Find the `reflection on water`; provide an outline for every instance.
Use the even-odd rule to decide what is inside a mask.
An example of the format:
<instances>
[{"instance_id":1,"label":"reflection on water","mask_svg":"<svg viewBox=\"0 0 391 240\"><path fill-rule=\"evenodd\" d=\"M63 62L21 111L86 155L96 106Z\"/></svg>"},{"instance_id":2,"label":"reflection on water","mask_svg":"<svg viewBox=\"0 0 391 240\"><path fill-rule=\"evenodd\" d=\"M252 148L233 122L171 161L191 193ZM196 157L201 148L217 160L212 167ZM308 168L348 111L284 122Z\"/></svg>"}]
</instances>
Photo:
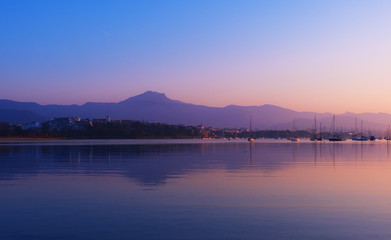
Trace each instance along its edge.
<instances>
[{"instance_id":1,"label":"reflection on water","mask_svg":"<svg viewBox=\"0 0 391 240\"><path fill-rule=\"evenodd\" d=\"M107 144L103 141L91 144L22 144L0 145L0 239L250 239L390 239L391 201L391 177L390 146L385 143L331 143L233 142L203 143L137 144Z\"/></svg>"}]
</instances>

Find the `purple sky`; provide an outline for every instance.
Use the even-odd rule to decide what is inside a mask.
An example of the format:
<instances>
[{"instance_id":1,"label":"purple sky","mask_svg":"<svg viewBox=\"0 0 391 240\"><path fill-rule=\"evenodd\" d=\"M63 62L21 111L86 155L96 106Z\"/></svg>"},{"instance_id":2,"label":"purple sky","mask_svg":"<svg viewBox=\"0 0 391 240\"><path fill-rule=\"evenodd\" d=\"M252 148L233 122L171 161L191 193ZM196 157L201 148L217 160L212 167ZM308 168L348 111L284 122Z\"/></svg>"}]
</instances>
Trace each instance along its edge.
<instances>
[{"instance_id":1,"label":"purple sky","mask_svg":"<svg viewBox=\"0 0 391 240\"><path fill-rule=\"evenodd\" d=\"M391 88L391 2L385 1L115 1L1 1L0 6L0 77L1 81L0 98L22 101L32 101L44 104L80 104L90 101L104 101L117 102L148 90L152 90L166 93L168 97L186 102L211 106L272 104L301 111L340 112L391 112L388 96Z\"/></svg>"}]
</instances>

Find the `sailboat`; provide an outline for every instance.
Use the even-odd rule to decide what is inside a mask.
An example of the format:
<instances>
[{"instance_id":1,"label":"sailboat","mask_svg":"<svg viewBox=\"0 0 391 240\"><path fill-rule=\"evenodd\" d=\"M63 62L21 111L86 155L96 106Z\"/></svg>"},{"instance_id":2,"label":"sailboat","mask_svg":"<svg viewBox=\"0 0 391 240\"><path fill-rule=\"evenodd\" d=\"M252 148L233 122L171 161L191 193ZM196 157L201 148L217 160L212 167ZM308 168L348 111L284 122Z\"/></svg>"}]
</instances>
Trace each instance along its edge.
<instances>
[{"instance_id":1,"label":"sailboat","mask_svg":"<svg viewBox=\"0 0 391 240\"><path fill-rule=\"evenodd\" d=\"M387 143L390 139L391 141L390 130L390 125L389 125L387 130L385 140L387 140Z\"/></svg>"},{"instance_id":2,"label":"sailboat","mask_svg":"<svg viewBox=\"0 0 391 240\"><path fill-rule=\"evenodd\" d=\"M292 135L290 139L290 141L294 141L295 142L300 141L300 139L296 137L294 137L294 134L296 130L295 122L295 118L294 118L292 126Z\"/></svg>"},{"instance_id":3,"label":"sailboat","mask_svg":"<svg viewBox=\"0 0 391 240\"><path fill-rule=\"evenodd\" d=\"M327 140L332 141L345 141L345 138L344 138L340 136L335 134L335 114L333 117L332 123L330 129L330 135L333 134L333 136L329 137L329 139Z\"/></svg>"},{"instance_id":4,"label":"sailboat","mask_svg":"<svg viewBox=\"0 0 391 240\"><path fill-rule=\"evenodd\" d=\"M252 138L252 117L250 113L250 131L248 132L250 132L248 140L249 142L253 142L254 140L254 138Z\"/></svg>"},{"instance_id":5,"label":"sailboat","mask_svg":"<svg viewBox=\"0 0 391 240\"><path fill-rule=\"evenodd\" d=\"M369 137L363 136L363 131L362 124L363 126L363 122L361 119L361 128L360 135L361 136L352 138L352 140L357 141L366 141L370 140L367 138Z\"/></svg>"},{"instance_id":6,"label":"sailboat","mask_svg":"<svg viewBox=\"0 0 391 240\"><path fill-rule=\"evenodd\" d=\"M315 128L314 129L314 136L309 140L314 141L321 141L324 139L319 136L317 136L317 127L316 116L315 114L314 121L315 126L314 124Z\"/></svg>"}]
</instances>

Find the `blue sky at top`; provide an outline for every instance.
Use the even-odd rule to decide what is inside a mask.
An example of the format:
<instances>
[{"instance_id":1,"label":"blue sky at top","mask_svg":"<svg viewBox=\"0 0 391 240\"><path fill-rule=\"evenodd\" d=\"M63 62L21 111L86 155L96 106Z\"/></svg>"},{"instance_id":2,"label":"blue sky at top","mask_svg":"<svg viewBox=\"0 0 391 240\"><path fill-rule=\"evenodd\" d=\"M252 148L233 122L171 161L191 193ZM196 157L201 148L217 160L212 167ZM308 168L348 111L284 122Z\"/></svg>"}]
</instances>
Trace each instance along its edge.
<instances>
[{"instance_id":1,"label":"blue sky at top","mask_svg":"<svg viewBox=\"0 0 391 240\"><path fill-rule=\"evenodd\" d=\"M1 1L0 6L0 74L1 82L0 97L23 101L36 101L40 103L81 104L87 101L119 101L147 90L165 92L170 97L188 102L213 106L222 106L230 104L249 105L274 104L299 110L330 111L391 111L377 96L386 96L391 85L390 18L391 3L387 1ZM330 94L339 100L329 99Z\"/></svg>"}]
</instances>

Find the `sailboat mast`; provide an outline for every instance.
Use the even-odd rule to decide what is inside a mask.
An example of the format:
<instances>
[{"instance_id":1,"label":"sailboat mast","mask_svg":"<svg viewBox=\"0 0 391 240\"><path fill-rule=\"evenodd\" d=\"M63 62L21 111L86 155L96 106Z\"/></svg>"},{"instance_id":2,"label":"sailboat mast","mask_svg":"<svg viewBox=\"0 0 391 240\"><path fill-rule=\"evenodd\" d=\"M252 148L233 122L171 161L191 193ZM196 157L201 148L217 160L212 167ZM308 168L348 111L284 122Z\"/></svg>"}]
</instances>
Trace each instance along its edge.
<instances>
[{"instance_id":1,"label":"sailboat mast","mask_svg":"<svg viewBox=\"0 0 391 240\"><path fill-rule=\"evenodd\" d=\"M295 118L293 119L292 128L292 132L296 131L296 127Z\"/></svg>"},{"instance_id":2,"label":"sailboat mast","mask_svg":"<svg viewBox=\"0 0 391 240\"><path fill-rule=\"evenodd\" d=\"M334 114L330 128L330 134L334 134L335 132L335 116Z\"/></svg>"},{"instance_id":3,"label":"sailboat mast","mask_svg":"<svg viewBox=\"0 0 391 240\"><path fill-rule=\"evenodd\" d=\"M250 112L250 128L248 141L252 142L254 139L252 137L252 117Z\"/></svg>"},{"instance_id":4,"label":"sailboat mast","mask_svg":"<svg viewBox=\"0 0 391 240\"><path fill-rule=\"evenodd\" d=\"M250 113L250 134L252 130L252 117Z\"/></svg>"},{"instance_id":5,"label":"sailboat mast","mask_svg":"<svg viewBox=\"0 0 391 240\"><path fill-rule=\"evenodd\" d=\"M319 135L321 139L322 136L322 123L320 121L320 134Z\"/></svg>"}]
</instances>

